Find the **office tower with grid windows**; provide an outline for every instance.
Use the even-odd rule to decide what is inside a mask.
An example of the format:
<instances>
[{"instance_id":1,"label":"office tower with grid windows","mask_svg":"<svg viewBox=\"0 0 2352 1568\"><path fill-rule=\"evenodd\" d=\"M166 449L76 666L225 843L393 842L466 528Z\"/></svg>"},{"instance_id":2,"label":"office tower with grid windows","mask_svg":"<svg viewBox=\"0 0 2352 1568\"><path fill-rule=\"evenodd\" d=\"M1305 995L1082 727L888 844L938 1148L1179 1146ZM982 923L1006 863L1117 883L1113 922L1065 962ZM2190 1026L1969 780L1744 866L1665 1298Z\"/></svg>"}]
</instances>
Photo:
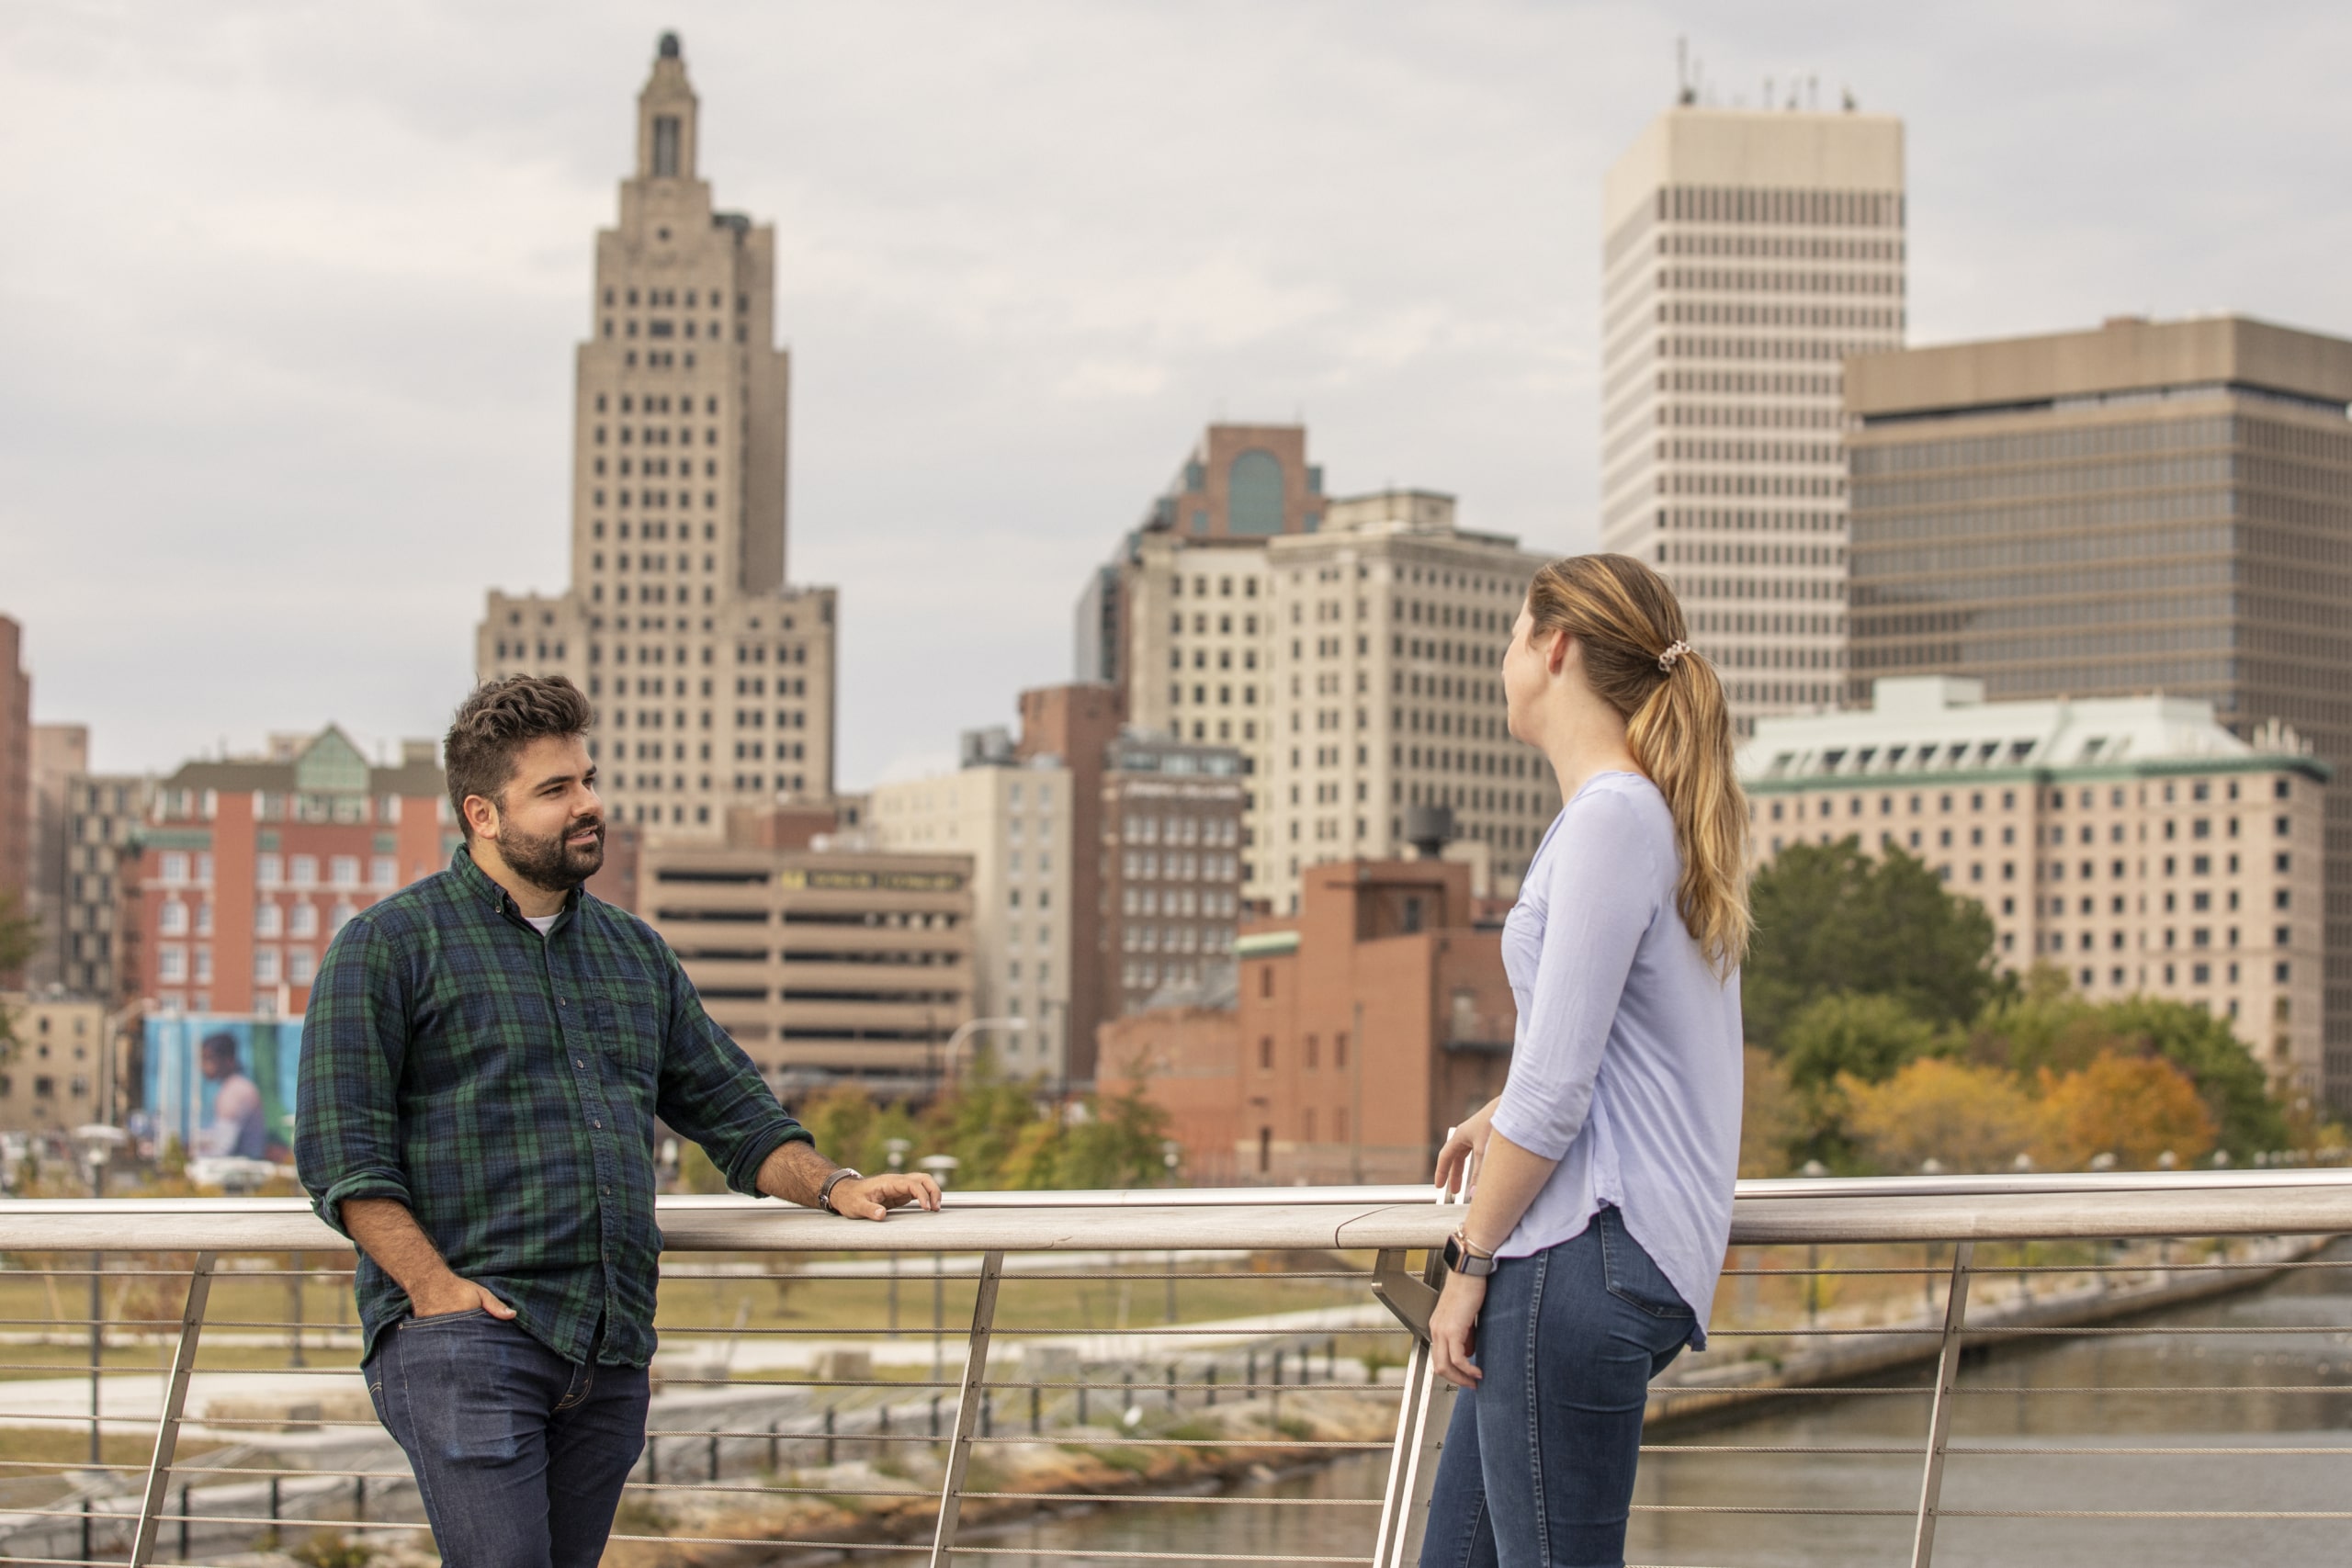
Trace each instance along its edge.
<instances>
[{"instance_id":1,"label":"office tower with grid windows","mask_svg":"<svg viewBox=\"0 0 2352 1568\"><path fill-rule=\"evenodd\" d=\"M1608 174L1604 194L1601 546L1655 564L1678 589L1699 647L1720 666L1741 734L1760 716L1836 703L1845 692L1845 480L1841 446L1840 364L1849 357L1902 346L1905 316L1904 135L1898 118L1854 113L1726 110L1683 103L1657 117Z\"/></svg>"},{"instance_id":2,"label":"office tower with grid windows","mask_svg":"<svg viewBox=\"0 0 2352 1568\"><path fill-rule=\"evenodd\" d=\"M2298 732L2341 777L2352 746L2352 341L2236 316L2167 321L2117 317L2099 330L1939 346L1860 359L1848 367L1845 398L1850 418L1852 669L1856 682L1930 672L1974 678L1989 699L2122 697L2151 694L2210 702L2221 724L2257 748L2282 728ZM2301 893L2260 931L2290 967L2312 962L2290 951L2317 931L2324 973L2319 1080L2335 1108L2352 1108L2352 791L2335 782L2325 789L2324 891ZM2311 1006L2283 990L2272 1006ZM2290 1033L2301 1020L2283 1013L2273 1021Z\"/></svg>"},{"instance_id":3,"label":"office tower with grid windows","mask_svg":"<svg viewBox=\"0 0 2352 1568\"><path fill-rule=\"evenodd\" d=\"M833 793L835 592L786 582L787 353L775 347L774 230L714 208L710 185L698 175L698 108L675 34L666 34L639 103L636 172L621 185L618 225L598 234L589 338L576 353L571 590L552 595L492 593L477 636L476 668L483 680L520 672L568 674L595 700L600 718L592 742L608 809L616 819L672 832L719 837L729 807L831 799Z\"/></svg>"},{"instance_id":4,"label":"office tower with grid windows","mask_svg":"<svg viewBox=\"0 0 2352 1568\"><path fill-rule=\"evenodd\" d=\"M1298 427L1213 426L1109 568L1091 578L1078 617L1080 663L1123 686L1128 720L1140 731L1240 751L1247 799L1240 871L1247 899L1270 912L1295 913L1304 869L1328 861L1410 855L1405 816L1412 806L1450 807L1460 837L1449 852L1471 862L1477 893L1511 893L1557 802L1541 759L1506 735L1498 664L1531 577L1547 558L1521 549L1515 538L1459 529L1453 496L1398 489L1348 498L1328 497Z\"/></svg>"}]
</instances>

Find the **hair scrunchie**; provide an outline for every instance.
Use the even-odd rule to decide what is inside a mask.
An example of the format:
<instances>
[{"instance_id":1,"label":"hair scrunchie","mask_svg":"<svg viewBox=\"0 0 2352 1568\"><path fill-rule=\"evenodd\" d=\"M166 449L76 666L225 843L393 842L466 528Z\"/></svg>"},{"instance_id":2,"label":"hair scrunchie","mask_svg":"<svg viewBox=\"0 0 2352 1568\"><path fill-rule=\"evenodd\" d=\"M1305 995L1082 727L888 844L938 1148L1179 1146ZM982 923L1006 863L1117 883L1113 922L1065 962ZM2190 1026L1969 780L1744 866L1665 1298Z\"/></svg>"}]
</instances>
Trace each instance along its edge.
<instances>
[{"instance_id":1,"label":"hair scrunchie","mask_svg":"<svg viewBox=\"0 0 2352 1568\"><path fill-rule=\"evenodd\" d=\"M1671 674L1681 657L1691 651L1687 642L1678 639L1670 644L1657 658L1657 666L1662 672Z\"/></svg>"}]
</instances>

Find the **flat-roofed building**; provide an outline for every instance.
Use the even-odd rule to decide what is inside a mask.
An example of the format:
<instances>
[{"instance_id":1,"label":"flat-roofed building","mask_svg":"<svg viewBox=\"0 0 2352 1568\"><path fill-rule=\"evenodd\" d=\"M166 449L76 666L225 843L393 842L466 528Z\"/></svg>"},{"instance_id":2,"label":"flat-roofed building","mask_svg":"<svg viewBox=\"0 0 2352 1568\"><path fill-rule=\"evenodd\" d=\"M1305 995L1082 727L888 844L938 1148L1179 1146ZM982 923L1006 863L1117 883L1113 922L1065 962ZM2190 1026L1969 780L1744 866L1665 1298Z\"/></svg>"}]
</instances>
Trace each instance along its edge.
<instances>
[{"instance_id":1,"label":"flat-roofed building","mask_svg":"<svg viewBox=\"0 0 2352 1568\"><path fill-rule=\"evenodd\" d=\"M1323 498L1319 471L1310 483L1291 487L1295 517L1266 505L1263 529L1244 532L1188 502L1155 512L1117 564L1126 716L1137 729L1239 750L1248 784L1241 873L1247 899L1272 911L1297 912L1303 871L1320 863L1409 854L1404 816L1415 805L1450 805L1465 840L1481 847L1495 886L1511 890L1557 804L1548 769L1506 735L1498 665L1530 580L1549 557L1522 549L1515 537L1461 530L1452 495L1401 488L1342 499ZM1304 446L1283 448L1283 463L1303 467Z\"/></svg>"},{"instance_id":2,"label":"flat-roofed building","mask_svg":"<svg viewBox=\"0 0 2352 1568\"><path fill-rule=\"evenodd\" d=\"M1845 686L1845 471L1841 449L1840 362L1851 355L1901 346L1905 327L1905 128L1894 116L1705 107L1686 101L1657 116L1607 175L1603 201L1601 546L1655 564L1677 588L1697 645L1719 665L1740 734L1757 716L1836 701Z\"/></svg>"},{"instance_id":3,"label":"flat-roofed building","mask_svg":"<svg viewBox=\"0 0 2352 1568\"><path fill-rule=\"evenodd\" d=\"M1228 1011L1183 1003L1114 1019L1102 1032L1102 1084L1113 1092L1136 1089L1162 1107L1185 1147L1183 1168L1196 1182L1329 1183L1425 1181L1445 1132L1502 1088L1513 1047L1517 1010L1501 961L1499 922L1484 919L1466 865L1430 860L1331 863L1306 870L1302 911L1294 919L1253 926L1237 942L1238 993Z\"/></svg>"},{"instance_id":4,"label":"flat-roofed building","mask_svg":"<svg viewBox=\"0 0 2352 1568\"><path fill-rule=\"evenodd\" d=\"M949 1070L959 1027L973 1018L973 858L967 853L910 853L716 843L686 838L648 838L639 850L638 912L676 951L707 1012L751 1056L778 1095L788 1102L809 1089L850 1081L892 1098L925 1099Z\"/></svg>"},{"instance_id":5,"label":"flat-roofed building","mask_svg":"<svg viewBox=\"0 0 2352 1568\"><path fill-rule=\"evenodd\" d=\"M151 808L155 780L149 775L83 774L69 780L66 794L65 882L60 941L60 980L68 994L120 1005L137 996L123 961L122 915L125 905L119 875L125 856L135 854L134 843Z\"/></svg>"},{"instance_id":6,"label":"flat-roofed building","mask_svg":"<svg viewBox=\"0 0 2352 1568\"><path fill-rule=\"evenodd\" d=\"M0 994L0 1010L14 1044L0 1055L0 1131L69 1134L79 1125L111 1119L121 1109L114 1094L114 1054L105 1036L105 1006L95 999Z\"/></svg>"},{"instance_id":7,"label":"flat-roofed building","mask_svg":"<svg viewBox=\"0 0 2352 1568\"><path fill-rule=\"evenodd\" d=\"M1100 786L1102 836L1098 851L1103 894L1093 959L1102 968L1107 994L1115 999L1111 1016L1140 1010L1166 987L1202 987L1220 966L1229 967L1242 906L1241 842L1246 800L1241 754L1234 749L1133 732L1110 743Z\"/></svg>"},{"instance_id":8,"label":"flat-roofed building","mask_svg":"<svg viewBox=\"0 0 2352 1568\"><path fill-rule=\"evenodd\" d=\"M2352 762L2352 342L2232 315L2160 322L2120 317L2094 331L1954 344L1857 358L1847 367L1852 524L1852 664L1855 682L1929 671L1974 678L1992 699L2116 696L2156 692L2209 702L2222 726L2249 741L2275 722L2291 725L2330 765ZM2324 1027L2325 1094L2338 1109L2352 1107L2352 791L2328 794ZM2303 921L2317 940L2323 918L2315 909Z\"/></svg>"},{"instance_id":9,"label":"flat-roofed building","mask_svg":"<svg viewBox=\"0 0 2352 1568\"><path fill-rule=\"evenodd\" d=\"M2206 700L2161 696L1988 702L1973 678L1880 678L1869 710L1763 718L1738 757L1752 814L1751 850L1760 864L1793 843L1830 844L1852 836L1872 852L1896 847L1926 863L1953 893L1976 900L1993 919L2001 966L2016 973L2046 963L2094 1001L2143 994L2186 1000L2228 1019L2277 1085L2316 1095L2323 1074L2324 814L2333 769L2283 726L2243 741L2221 725Z\"/></svg>"},{"instance_id":10,"label":"flat-roofed building","mask_svg":"<svg viewBox=\"0 0 2352 1568\"><path fill-rule=\"evenodd\" d=\"M1093 913L1076 908L1071 897L1076 857L1071 771L1049 754L1021 761L1008 731L994 726L963 735L963 766L955 773L877 785L870 795L865 831L876 847L910 853L949 853L968 857L971 883L974 1017L987 1021L985 1042L998 1062L1013 1076L1064 1081L1069 1075L1069 1004L1071 977L1080 952L1073 943Z\"/></svg>"}]
</instances>

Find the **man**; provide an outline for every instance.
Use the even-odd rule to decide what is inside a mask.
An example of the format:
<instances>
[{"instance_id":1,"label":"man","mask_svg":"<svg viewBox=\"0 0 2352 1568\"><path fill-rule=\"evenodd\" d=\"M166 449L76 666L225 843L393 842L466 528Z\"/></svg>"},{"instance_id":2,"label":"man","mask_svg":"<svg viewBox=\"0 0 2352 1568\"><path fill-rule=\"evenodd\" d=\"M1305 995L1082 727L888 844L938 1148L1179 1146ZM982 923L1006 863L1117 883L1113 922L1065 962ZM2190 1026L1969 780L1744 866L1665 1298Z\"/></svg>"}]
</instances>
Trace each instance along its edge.
<instances>
[{"instance_id":1,"label":"man","mask_svg":"<svg viewBox=\"0 0 2352 1568\"><path fill-rule=\"evenodd\" d=\"M263 1100L254 1081L242 1070L236 1036L221 1031L204 1037L200 1049L202 1075L216 1085L210 1115L197 1135L198 1152L203 1156L267 1159L268 1143Z\"/></svg>"},{"instance_id":2,"label":"man","mask_svg":"<svg viewBox=\"0 0 2352 1568\"><path fill-rule=\"evenodd\" d=\"M653 1215L655 1117L702 1145L733 1188L872 1221L910 1201L935 1210L939 1190L925 1175L862 1176L827 1161L703 1009L674 955L647 926L582 891L603 859L604 818L585 741L593 710L568 680L516 677L481 686L460 706L444 744L449 795L466 836L450 866L356 915L331 947L311 995L299 1088L297 1165L320 1214L358 1245L364 1374L379 1417L408 1455L447 1568L584 1568L599 1561L623 1485L644 1445L660 1241Z\"/></svg>"}]
</instances>

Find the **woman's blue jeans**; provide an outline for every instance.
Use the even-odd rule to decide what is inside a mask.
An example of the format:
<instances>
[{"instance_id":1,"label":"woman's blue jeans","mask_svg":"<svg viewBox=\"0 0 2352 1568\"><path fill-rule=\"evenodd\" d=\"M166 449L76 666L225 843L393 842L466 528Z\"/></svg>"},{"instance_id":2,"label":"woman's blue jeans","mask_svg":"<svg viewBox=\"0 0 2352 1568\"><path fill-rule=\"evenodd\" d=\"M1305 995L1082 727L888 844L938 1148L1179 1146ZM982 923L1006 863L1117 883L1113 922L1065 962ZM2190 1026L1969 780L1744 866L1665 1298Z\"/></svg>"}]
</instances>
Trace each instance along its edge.
<instances>
[{"instance_id":1,"label":"woman's blue jeans","mask_svg":"<svg viewBox=\"0 0 2352 1568\"><path fill-rule=\"evenodd\" d=\"M1420 1561L1421 1568L1621 1568L1648 1384L1678 1354L1694 1327L1693 1313L1611 1207L1602 1210L1581 1235L1540 1253L1502 1262L1490 1277L1476 1331L1475 1358L1483 1381L1458 1394L1441 1455Z\"/></svg>"}]
</instances>

